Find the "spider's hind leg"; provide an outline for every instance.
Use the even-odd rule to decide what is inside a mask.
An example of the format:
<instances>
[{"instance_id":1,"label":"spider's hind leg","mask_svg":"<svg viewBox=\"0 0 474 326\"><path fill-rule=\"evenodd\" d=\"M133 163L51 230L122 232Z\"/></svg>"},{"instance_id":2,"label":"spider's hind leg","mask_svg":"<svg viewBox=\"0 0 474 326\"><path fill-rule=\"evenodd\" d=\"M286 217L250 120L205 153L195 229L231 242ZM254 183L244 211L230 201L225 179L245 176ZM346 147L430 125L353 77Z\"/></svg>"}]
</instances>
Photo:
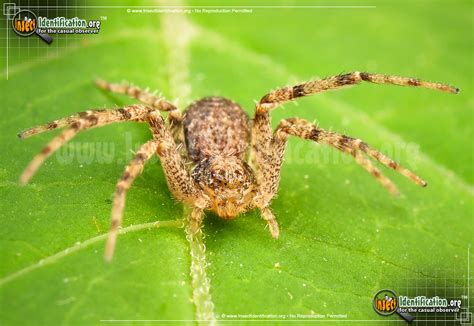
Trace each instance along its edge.
<instances>
[{"instance_id":1,"label":"spider's hind leg","mask_svg":"<svg viewBox=\"0 0 474 326\"><path fill-rule=\"evenodd\" d=\"M148 105L152 107L161 111L172 111L178 109L173 104L157 96L153 93L151 93L147 90L144 90L136 86L134 86L128 83L110 83L106 81L102 80L96 80L96 84L99 88L115 93L120 94L124 94L136 99L144 104Z\"/></svg>"},{"instance_id":2,"label":"spider's hind leg","mask_svg":"<svg viewBox=\"0 0 474 326\"><path fill-rule=\"evenodd\" d=\"M175 134L175 129L179 128L183 119L182 113L176 106L162 98L148 91L132 85L128 83L110 83L106 81L102 80L96 80L96 84L99 88L115 93L120 94L124 94L136 99L141 102L154 108L161 111L169 112L168 119L170 124L172 128L172 133Z\"/></svg>"}]
</instances>

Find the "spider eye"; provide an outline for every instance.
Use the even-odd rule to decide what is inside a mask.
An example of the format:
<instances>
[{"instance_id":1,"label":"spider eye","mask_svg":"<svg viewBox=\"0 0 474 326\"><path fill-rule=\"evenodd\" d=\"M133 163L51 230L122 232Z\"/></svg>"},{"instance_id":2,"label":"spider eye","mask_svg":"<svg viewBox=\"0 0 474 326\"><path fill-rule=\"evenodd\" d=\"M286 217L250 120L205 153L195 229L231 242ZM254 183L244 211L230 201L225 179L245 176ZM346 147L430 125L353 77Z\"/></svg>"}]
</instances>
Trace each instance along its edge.
<instances>
[{"instance_id":1,"label":"spider eye","mask_svg":"<svg viewBox=\"0 0 474 326\"><path fill-rule=\"evenodd\" d=\"M234 191L242 189L243 190L251 186L254 180L253 173L251 169L246 162L238 158L230 156L232 157L214 157L201 161L195 168L192 174L195 181L204 189L209 188L215 191L219 189L219 192L230 190Z\"/></svg>"}]
</instances>

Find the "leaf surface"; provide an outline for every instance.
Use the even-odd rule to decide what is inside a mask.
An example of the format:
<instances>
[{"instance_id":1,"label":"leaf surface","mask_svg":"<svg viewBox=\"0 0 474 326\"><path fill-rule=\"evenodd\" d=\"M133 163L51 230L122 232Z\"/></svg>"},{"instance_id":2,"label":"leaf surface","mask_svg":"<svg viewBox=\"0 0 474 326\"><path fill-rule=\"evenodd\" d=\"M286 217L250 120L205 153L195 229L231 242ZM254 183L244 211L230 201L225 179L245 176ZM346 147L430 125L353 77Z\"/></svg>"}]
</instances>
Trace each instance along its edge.
<instances>
[{"instance_id":1,"label":"leaf surface","mask_svg":"<svg viewBox=\"0 0 474 326\"><path fill-rule=\"evenodd\" d=\"M230 223L208 213L204 228L212 296L217 318L238 314L342 314L353 320L376 319L370 300L380 288L404 291L410 278L432 283L439 275L466 268L465 254L473 235L472 114L472 20L469 2L456 2L446 8L394 2L380 4L374 9L254 9L253 14L185 14L186 28L193 30L187 60L179 60L166 44L176 35L166 35L160 27L164 16L157 14L128 14L125 9L94 9L94 16L108 15L99 35L74 39L65 47L65 38L57 38L50 48L33 39L38 53L25 54L23 47L10 49L9 79L0 81L2 110L1 138L0 261L0 320L5 324L86 324L111 319L170 320L192 320L196 318L192 297L189 249L182 229L172 225L129 232L120 236L113 264L103 262L103 235L107 232L115 184L135 150L151 136L145 124L123 123L83 132L42 167L29 186L21 187L16 180L28 162L56 132L21 141L15 135L23 129L86 109L121 106L134 102L126 97L107 94L95 88L92 82L97 77L112 81L127 80L141 86L157 89L184 108L192 98L218 94L236 100L252 115L254 102L271 89L300 81L356 70L398 74L451 83L463 89L460 95L452 96L427 90L365 84L344 90L321 94L286 105L271 114L275 126L281 119L296 116L317 122L320 127L358 137L383 150L427 180L430 186L422 190L392 171L381 170L399 186L403 196L394 199L351 159L330 148L291 138L282 172L280 191L272 206L282 229L280 240L273 240L257 212L246 213ZM124 227L183 218L182 206L171 197L157 158L148 163L127 196ZM186 84L175 90L176 74L184 74ZM11 43L25 44L11 32ZM190 86L191 93L183 97L178 93ZM190 30L176 30L177 36Z\"/></svg>"}]
</instances>

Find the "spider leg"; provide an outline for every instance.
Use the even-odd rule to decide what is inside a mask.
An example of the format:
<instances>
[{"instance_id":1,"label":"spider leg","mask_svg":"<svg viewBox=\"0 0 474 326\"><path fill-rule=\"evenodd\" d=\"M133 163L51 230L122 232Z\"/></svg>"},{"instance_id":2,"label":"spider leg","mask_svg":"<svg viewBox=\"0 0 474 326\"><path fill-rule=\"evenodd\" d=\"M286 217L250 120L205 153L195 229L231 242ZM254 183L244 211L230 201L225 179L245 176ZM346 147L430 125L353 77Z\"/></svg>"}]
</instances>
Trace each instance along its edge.
<instances>
[{"instance_id":1,"label":"spider leg","mask_svg":"<svg viewBox=\"0 0 474 326\"><path fill-rule=\"evenodd\" d=\"M170 132L166 126L162 117L157 111L152 111L146 119L150 126L154 139L149 141L143 145L137 153L134 159L127 167L122 177L117 184L112 213L112 217L111 228L108 239L105 254L105 259L109 261L112 259L119 227L121 223L125 201L125 194L137 176L141 171L146 161L156 152L160 159L170 190L176 198L194 207L190 223L191 229L194 233L200 230L203 209L208 206L208 201L196 187L183 162L180 156L176 145Z\"/></svg>"},{"instance_id":2,"label":"spider leg","mask_svg":"<svg viewBox=\"0 0 474 326\"><path fill-rule=\"evenodd\" d=\"M272 140L272 131L270 117L270 111L283 103L297 98L347 86L358 84L364 81L380 84L387 84L428 88L451 93L458 93L460 89L444 84L424 81L412 78L362 72L353 72L299 84L294 86L277 89L265 95L256 106L256 111L253 121L251 145L250 158L250 163L256 171L268 169L268 159L272 154L271 144ZM379 161L383 164L395 169L402 174L409 177L418 183L424 185L422 181L412 173L400 167L395 163L378 152L367 147L363 142L358 143L351 143L359 149ZM265 182L264 173L258 173L260 182ZM342 140L349 138L340 136Z\"/></svg>"},{"instance_id":3,"label":"spider leg","mask_svg":"<svg viewBox=\"0 0 474 326\"><path fill-rule=\"evenodd\" d=\"M353 155L357 163L362 166L365 170L374 176L376 180L384 186L388 191L394 195L398 196L399 192L397 188L390 179L383 175L371 162L358 151L354 150L351 154Z\"/></svg>"},{"instance_id":4,"label":"spider leg","mask_svg":"<svg viewBox=\"0 0 474 326\"><path fill-rule=\"evenodd\" d=\"M277 89L265 95L260 101L259 106L269 109L275 108L280 104L297 98L347 86L358 84L363 81L379 84L389 84L403 86L409 86L427 88L457 94L459 89L445 84L425 81L413 78L396 76L363 72L352 72L350 73L342 74L325 78L320 80L311 81L300 84L294 86Z\"/></svg>"},{"instance_id":5,"label":"spider leg","mask_svg":"<svg viewBox=\"0 0 474 326\"><path fill-rule=\"evenodd\" d=\"M116 110L90 110L65 118L53 121L45 125L29 129L19 134L20 139L53 129L67 127L61 134L53 139L32 161L21 176L21 183L27 183L45 159L64 144L75 136L79 131L121 121L135 121L148 123L153 135L153 140L146 143L140 148L135 157L126 169L121 179L117 184L112 214L112 225L106 248L106 259L111 260L114 251L118 229L121 223L125 198L125 194L145 164L155 151L160 158L170 190L176 198L198 209L203 210L209 206L209 199L196 187L192 178L189 174L170 131L159 111L147 105L132 105Z\"/></svg>"},{"instance_id":6,"label":"spider leg","mask_svg":"<svg viewBox=\"0 0 474 326\"><path fill-rule=\"evenodd\" d=\"M51 140L43 149L39 154L37 154L25 169L20 177L20 183L24 185L28 183L31 178L36 172L46 159L53 153L63 145L74 137L80 130L79 124L75 124L65 130L59 135Z\"/></svg>"},{"instance_id":7,"label":"spider leg","mask_svg":"<svg viewBox=\"0 0 474 326\"><path fill-rule=\"evenodd\" d=\"M366 159L360 153L364 153L375 160L396 171L420 186L425 187L427 183L408 169L402 167L397 163L380 152L374 149L360 139L356 139L348 136L328 131L321 129L305 120L293 118L282 120L275 133L275 139L281 139L275 142L281 146L285 144L288 135L291 135L310 140L320 143L329 145L343 152L353 155L357 162L361 165L392 193L396 194L397 191L393 184L385 177ZM276 162L281 166L281 160Z\"/></svg>"},{"instance_id":8,"label":"spider leg","mask_svg":"<svg viewBox=\"0 0 474 326\"><path fill-rule=\"evenodd\" d=\"M145 164L152 156L156 150L158 145L158 141L155 138L142 145L133 159L126 168L124 174L118 182L116 188L113 205L111 227L108 236L105 253L106 260L111 261L114 251L119 227L121 224L123 216L123 211L125 203L126 192L131 186L135 179L141 172Z\"/></svg>"},{"instance_id":9,"label":"spider leg","mask_svg":"<svg viewBox=\"0 0 474 326\"><path fill-rule=\"evenodd\" d=\"M177 110L177 107L163 99L153 94L146 90L142 90L141 88L131 85L127 83L110 83L106 81L102 80L96 80L96 85L100 88L111 92L120 94L124 94L136 99L145 104L161 111L170 111Z\"/></svg>"},{"instance_id":10,"label":"spider leg","mask_svg":"<svg viewBox=\"0 0 474 326\"><path fill-rule=\"evenodd\" d=\"M21 175L20 182L26 184L45 160L53 153L63 145L74 137L79 131L105 125L116 122L127 121L144 121L144 118L152 108L142 105L133 105L116 110L91 110L79 113L69 117L53 121L47 124L29 129L19 134L19 138L25 138L45 131L68 126L60 135L56 137L36 156L34 158Z\"/></svg>"},{"instance_id":11,"label":"spider leg","mask_svg":"<svg viewBox=\"0 0 474 326\"><path fill-rule=\"evenodd\" d=\"M278 223L273 213L270 208L267 206L260 209L262 217L267 223L268 226L271 234L273 238L277 239L279 236L279 228Z\"/></svg>"},{"instance_id":12,"label":"spider leg","mask_svg":"<svg viewBox=\"0 0 474 326\"><path fill-rule=\"evenodd\" d=\"M282 142L281 138L272 137L272 132L269 115L267 110L266 114L256 114L254 121L251 141L250 164L252 165L257 180L258 190L253 202L256 207L260 209L262 218L266 221L273 238L279 238L279 227L274 215L269 207L272 198L276 195L280 178L280 171L285 149L286 139Z\"/></svg>"},{"instance_id":13,"label":"spider leg","mask_svg":"<svg viewBox=\"0 0 474 326\"><path fill-rule=\"evenodd\" d=\"M90 110L82 112L60 119L51 121L45 124L28 129L18 134L18 137L22 139L44 132L73 125L71 124L78 123L87 127L88 128L97 127L116 122L129 121L143 121L143 118L153 109L148 106L142 105L131 105L129 106L112 110Z\"/></svg>"},{"instance_id":14,"label":"spider leg","mask_svg":"<svg viewBox=\"0 0 474 326\"><path fill-rule=\"evenodd\" d=\"M190 236L194 236L202 231L201 227L203 218L204 218L204 213L203 209L195 207L192 211L190 217L188 225L188 230L187 234Z\"/></svg>"},{"instance_id":15,"label":"spider leg","mask_svg":"<svg viewBox=\"0 0 474 326\"><path fill-rule=\"evenodd\" d=\"M168 185L171 191L176 198L192 206L204 209L208 206L208 199L204 198L201 191L196 186L183 160L180 155L179 149L175 142L171 133L165 124L164 120L157 111L151 113L147 119L154 137L160 141L157 149L157 153L160 158L161 164L165 172Z\"/></svg>"},{"instance_id":16,"label":"spider leg","mask_svg":"<svg viewBox=\"0 0 474 326\"><path fill-rule=\"evenodd\" d=\"M115 93L127 95L138 100L143 103L161 111L169 112L168 118L175 140L181 140L181 136L180 134L182 124L183 116L182 112L173 104L151 93L147 90L145 90L127 83L112 83L102 80L96 80L96 85L100 88Z\"/></svg>"}]
</instances>

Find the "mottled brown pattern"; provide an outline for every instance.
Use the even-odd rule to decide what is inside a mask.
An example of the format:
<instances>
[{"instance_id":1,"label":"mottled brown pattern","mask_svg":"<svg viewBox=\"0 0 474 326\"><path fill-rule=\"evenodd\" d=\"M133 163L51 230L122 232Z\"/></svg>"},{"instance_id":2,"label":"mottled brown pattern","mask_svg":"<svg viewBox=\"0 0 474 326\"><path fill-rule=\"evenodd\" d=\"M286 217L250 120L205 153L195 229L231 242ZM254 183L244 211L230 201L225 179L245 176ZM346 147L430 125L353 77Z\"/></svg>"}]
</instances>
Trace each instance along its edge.
<instances>
[{"instance_id":1,"label":"mottled brown pattern","mask_svg":"<svg viewBox=\"0 0 474 326\"><path fill-rule=\"evenodd\" d=\"M424 87L454 93L460 90L444 84L427 82L412 78L366 73L353 72L325 78L275 90L265 95L257 105L252 122L239 105L223 97L207 97L192 103L184 114L176 106L149 92L128 84L113 84L103 81L97 81L98 87L112 92L129 95L143 103L112 110L90 110L26 130L17 136L23 138L58 128L65 128L61 134L51 140L47 146L32 160L23 173L20 180L23 184L27 183L47 157L72 138L80 131L116 122L127 121L145 122L149 125L153 138L141 146L117 183L112 211L111 227L107 241L105 258L110 260L113 254L119 227L122 221L126 193L149 159L155 154L159 157L170 190L175 198L194 208L188 226L192 234L200 232L205 210L212 210L225 219L231 219L248 210L258 208L273 237L279 238L279 226L269 204L278 192L281 169L288 137L293 136L331 146L354 157L355 161L392 193L398 193L396 186L371 163L370 158L398 172L421 186L426 186L426 182L413 173L359 139L325 130L303 119L293 118L282 120L273 133L271 125L270 111L285 102L296 98L367 81L372 83ZM168 124L161 115L160 111L168 111ZM249 146L249 150L248 164L245 159Z\"/></svg>"},{"instance_id":2,"label":"mottled brown pattern","mask_svg":"<svg viewBox=\"0 0 474 326\"><path fill-rule=\"evenodd\" d=\"M49 123L48 123L46 127L48 130L52 130L57 128L58 127L57 123L53 122Z\"/></svg>"},{"instance_id":3,"label":"mottled brown pattern","mask_svg":"<svg viewBox=\"0 0 474 326\"><path fill-rule=\"evenodd\" d=\"M249 122L248 116L239 105L227 99L220 97L206 97L191 104L186 111L183 123L185 139L188 153L190 158L196 162L211 156L221 154L219 155L235 156L242 159L248 146L250 137Z\"/></svg>"},{"instance_id":4,"label":"mottled brown pattern","mask_svg":"<svg viewBox=\"0 0 474 326\"><path fill-rule=\"evenodd\" d=\"M445 84L423 81L412 78L379 74L363 72L352 72L338 75L319 80L311 81L294 86L291 88L287 87L275 90L267 94L261 99L260 104L281 103L292 100L299 97L310 95L332 89L340 88L346 86L358 84L362 81L366 81L379 84L389 84L403 86L411 86L428 88L456 94L459 92L459 89Z\"/></svg>"}]
</instances>

